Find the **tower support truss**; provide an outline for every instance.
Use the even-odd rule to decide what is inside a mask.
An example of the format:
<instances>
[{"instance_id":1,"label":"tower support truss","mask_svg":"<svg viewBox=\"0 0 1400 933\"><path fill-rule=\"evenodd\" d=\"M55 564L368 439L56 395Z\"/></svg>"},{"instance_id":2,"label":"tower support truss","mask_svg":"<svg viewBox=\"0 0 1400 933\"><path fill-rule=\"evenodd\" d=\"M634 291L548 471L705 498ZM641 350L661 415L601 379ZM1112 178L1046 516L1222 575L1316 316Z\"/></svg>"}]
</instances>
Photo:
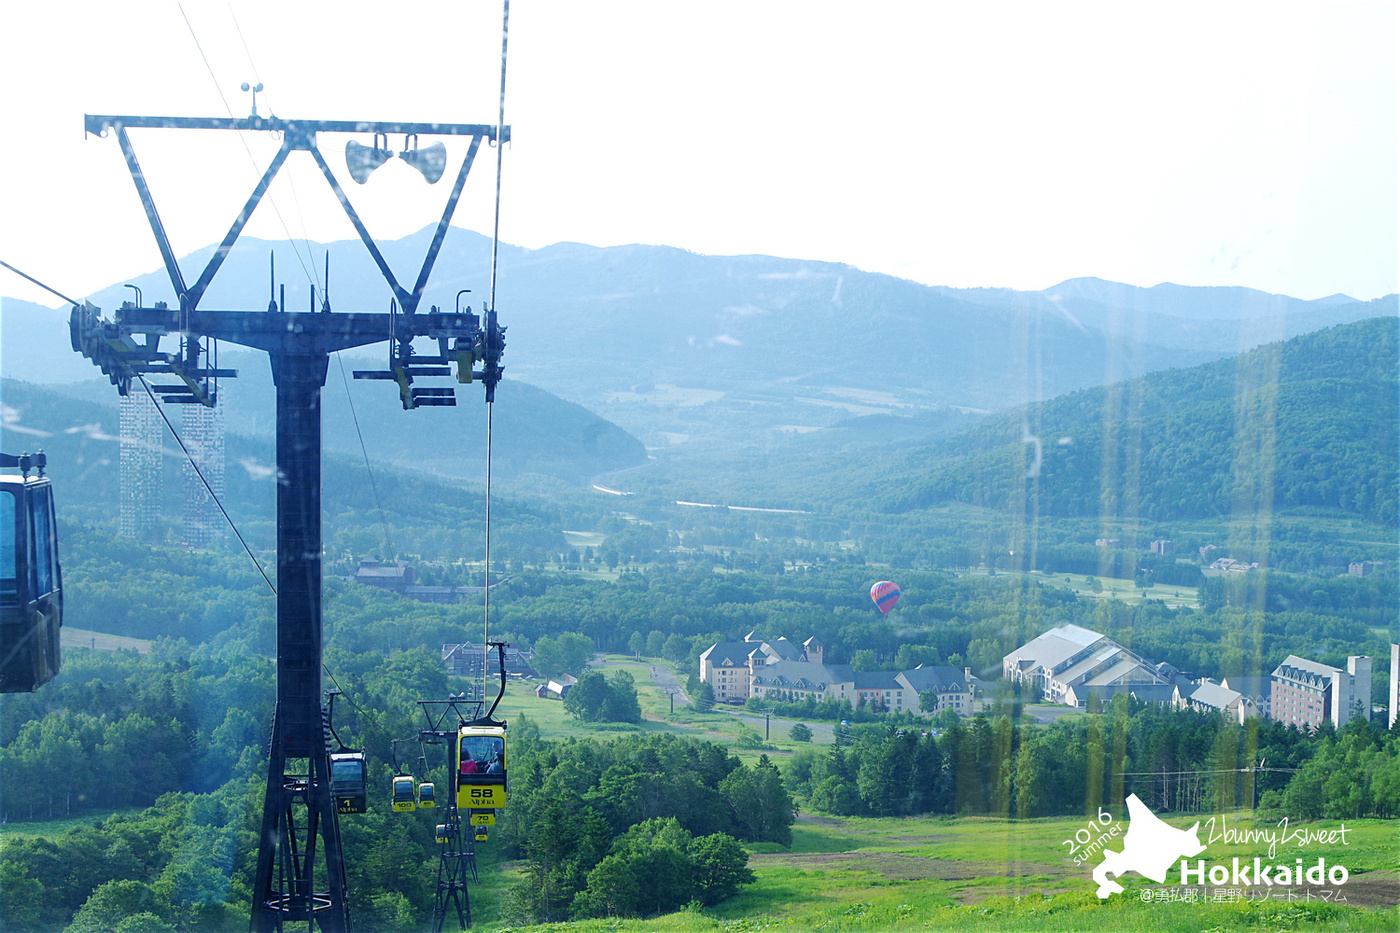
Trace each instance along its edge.
<instances>
[{"instance_id":1,"label":"tower support truss","mask_svg":"<svg viewBox=\"0 0 1400 933\"><path fill-rule=\"evenodd\" d=\"M331 352L390 340L390 371L355 375L396 381L404 408L456 404L452 388L414 387L415 378L456 375L457 383L482 382L489 402L502 373L503 332L491 308L480 318L469 310L418 312L422 295L473 161L483 140L498 145L509 138L508 127L487 125L298 121L273 118L219 119L89 115L84 126L94 134L114 132L137 189L178 300L178 307L123 305L109 322L92 305L75 306L69 323L73 347L96 363L124 397L146 373L173 377L177 382L151 387L167 402L214 406L219 378L237 375L212 365L204 342L223 340L269 353L276 390L277 422L277 691L250 929L255 933L300 929L349 933L351 925L344 856L330 780L329 750L322 721L321 488L321 396ZM297 150L311 154L384 277L395 305L390 313L332 312L327 301L319 311L291 312L274 302L267 312L201 310L203 295L280 168ZM201 274L189 284L176 260L127 130L136 128L269 131L281 133L282 145ZM401 284L370 236L317 146L317 133L469 136L467 151L428 251L411 286ZM419 336L436 341L437 354L424 356L411 346ZM179 343L175 353L161 350L161 340L173 335Z\"/></svg>"}]
</instances>

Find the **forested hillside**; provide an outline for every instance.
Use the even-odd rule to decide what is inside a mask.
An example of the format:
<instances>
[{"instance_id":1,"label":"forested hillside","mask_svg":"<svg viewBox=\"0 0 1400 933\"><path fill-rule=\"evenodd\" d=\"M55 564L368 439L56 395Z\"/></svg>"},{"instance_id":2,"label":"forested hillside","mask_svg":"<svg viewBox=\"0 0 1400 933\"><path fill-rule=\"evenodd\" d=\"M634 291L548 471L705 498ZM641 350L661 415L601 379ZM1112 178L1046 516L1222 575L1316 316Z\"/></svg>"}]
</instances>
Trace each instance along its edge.
<instances>
[{"instance_id":1,"label":"forested hillside","mask_svg":"<svg viewBox=\"0 0 1400 933\"><path fill-rule=\"evenodd\" d=\"M891 513L952 500L1011 512L1030 508L1042 515L1154 519L1267 514L1270 510L1309 507L1340 511L1393 527L1397 519L1397 328L1394 319L1381 318L1332 328L1188 370L1171 370L1058 398L921 450L889 459L886 479L872 490L875 507Z\"/></svg>"},{"instance_id":2,"label":"forested hillside","mask_svg":"<svg viewBox=\"0 0 1400 933\"><path fill-rule=\"evenodd\" d=\"M363 461L366 451L373 462L456 481L485 483L486 409L478 386L458 386L458 406L403 411L393 386L350 379L353 363L332 366L322 397L324 449L329 460ZM641 441L591 412L526 383L505 379L498 388L492 436L493 475L503 481L538 479L578 484L601 472L637 466L647 461ZM107 382L94 380L74 385L42 386L5 379L0 392L8 411L5 440L26 432L36 447L46 434L79 433L85 439L115 440L119 395ZM229 462L242 462L252 455L267 463L275 430L275 393L265 355L225 353L222 364L241 374L220 384L220 402L229 438ZM178 429L182 421L178 408L166 410ZM115 444L98 456L116 455ZM165 444L176 447L166 434Z\"/></svg>"},{"instance_id":3,"label":"forested hillside","mask_svg":"<svg viewBox=\"0 0 1400 933\"><path fill-rule=\"evenodd\" d=\"M532 723L511 710L512 800L481 859L500 897L477 905L507 923L664 913L689 904L715 905L746 887L756 876L739 841L777 851L789 842L794 803L833 816L974 815L1013 820L1118 809L1125 793L1137 792L1158 812L1217 812L1259 801L1263 813L1300 819L1394 817L1400 805L1395 739L1357 718L1341 733L1309 736L1268 721L1239 726L1199 713L1170 713L1118 699L1110 708L1043 725L1031 721L1011 691L998 691L987 713L967 721L940 719L941 735L923 735L907 713L894 729L863 708L843 714L866 724L843 730L838 745L742 762L721 745L677 735L630 735L611 740L544 740ZM273 664L245 621L201 647L162 640L148 656L71 650L63 674L35 694L6 697L0 709L0 805L11 830L114 808L148 807L50 836L10 836L0 857L0 916L8 929L100 931L140 913L147 927L200 933L246 927L262 787L260 777L274 692ZM909 573L897 618L877 622L864 596L862 568L833 568L817 574L647 572L611 584L529 573L503 589L498 630L518 645L584 624L594 639L654 642L685 673L712 639L738 637L755 624L763 636L818 634L835 657L863 653L884 667L993 658L1004 643L1065 619L1093 625L1149 656L1238 670L1294 649L1326 661L1356 650L1375 652L1381 638L1338 609L1331 614L1251 613L1226 606L1203 613L1104 602L1090 610L1057 588L1013 579ZM421 728L414 701L461 689L445 672L433 646L469 621L453 607L408 603L388 594L336 581L327 587L328 683L346 691L337 709L338 733L370 754L372 787L386 788L395 754L391 742ZM431 903L435 846L429 820L395 816L377 793L369 814L342 819L354 917L370 929L409 931L420 925ZM1376 579L1342 579L1351 601L1393 605L1396 596ZM1248 770L1261 754L1284 771L1255 775ZM421 776L446 783L441 765L430 761ZM1181 778L1182 770L1210 771L1205 779ZM1265 654L1253 653L1261 629Z\"/></svg>"},{"instance_id":4,"label":"forested hillside","mask_svg":"<svg viewBox=\"0 0 1400 933\"><path fill-rule=\"evenodd\" d=\"M388 560L403 553L430 560L480 558L484 550L484 514L481 482L467 484L450 476L429 476L424 462L413 468L387 462L386 447L413 452L412 441L392 446L386 436L367 466L360 452L324 455L322 501L325 546L329 557L356 560L374 555ZM92 522L95 539L76 535L64 542L68 548L109 547L104 539L114 533L120 500L120 449L118 409L12 380L0 382L7 415L6 444L47 451L50 471L59 492L60 522ZM260 550L275 547L275 456L272 437L229 434L226 439L225 505L249 543ZM516 417L538 422L525 439L503 445L509 450L529 450L516 465L528 470L573 457L568 443L557 434L585 435L591 424L606 425L605 431L621 433L612 426L557 399L536 408L529 400L548 396L518 383L521 394ZM556 553L564 547L561 510L552 504L497 495L492 515L501 555ZM184 489L184 456L167 432L162 434L161 516L154 540L178 536ZM459 435L435 441L440 451L449 452L469 439ZM109 546L120 552L137 547L134 541L112 541ZM419 433L417 444L426 451L432 432ZM424 412L403 413L394 401L395 413L406 420ZM182 423L177 410L171 419L177 431ZM592 524L597 518L590 514L575 521ZM593 466L616 464L616 460L598 459Z\"/></svg>"},{"instance_id":5,"label":"forested hillside","mask_svg":"<svg viewBox=\"0 0 1400 933\"><path fill-rule=\"evenodd\" d=\"M7 838L0 861L0 924L29 931L139 929L119 924L140 913L144 929L201 932L245 928L252 891L267 731L275 701L274 664L235 647L191 653L188 645L165 640L148 656L74 651L59 679L36 694L7 697L0 716L0 813L8 824L140 808L61 835ZM504 904L490 904L490 913L523 920L675 910L694 900L712 906L754 880L739 840L784 842L794 811L776 766L743 764L720 745L668 735L610 743L544 741L524 718L512 717L512 804L500 829L500 843L482 853L483 870L493 870L504 855L523 858L528 869ZM354 917L369 930L415 930L431 903L437 847L431 821L393 814L378 792L368 814L341 819ZM391 740L414 736L421 725L415 699L443 697L463 684L447 677L434 649L351 653L335 646L326 653L327 670L348 691L337 731L369 752L372 788L387 788L394 758ZM448 785L441 760L423 764L419 776ZM646 795L622 791L648 785Z\"/></svg>"},{"instance_id":6,"label":"forested hillside","mask_svg":"<svg viewBox=\"0 0 1400 933\"><path fill-rule=\"evenodd\" d=\"M1205 581L1199 608L1171 607L1171 585L1158 585L1156 599L1125 600L1077 598L1065 577L898 571L905 596L890 619L881 618L868 599L871 568L824 562L796 572L749 571L691 564L606 574L542 571L524 564L491 594L492 631L522 647L579 632L598 650L629 653L638 638L689 674L697 670L699 655L714 642L740 639L750 632L802 641L815 634L827 647L828 656L843 663L863 653L869 666L901 671L921 663L967 666L988 677L995 677L1003 655L1054 625L1073 623L1104 632L1143 655L1204 676L1267 674L1290 653L1344 666L1347 655L1360 653L1383 659L1397 595L1394 572L1367 576L1261 573ZM99 535L73 551L65 566L71 626L129 636L183 638L214 650L270 656L274 653L275 600L242 554L189 555L177 548L139 549ZM481 602L421 603L347 580L327 579L323 606L329 645L354 653L437 648L469 639L481 628ZM1385 665L1377 665L1374 676L1383 695Z\"/></svg>"}]
</instances>

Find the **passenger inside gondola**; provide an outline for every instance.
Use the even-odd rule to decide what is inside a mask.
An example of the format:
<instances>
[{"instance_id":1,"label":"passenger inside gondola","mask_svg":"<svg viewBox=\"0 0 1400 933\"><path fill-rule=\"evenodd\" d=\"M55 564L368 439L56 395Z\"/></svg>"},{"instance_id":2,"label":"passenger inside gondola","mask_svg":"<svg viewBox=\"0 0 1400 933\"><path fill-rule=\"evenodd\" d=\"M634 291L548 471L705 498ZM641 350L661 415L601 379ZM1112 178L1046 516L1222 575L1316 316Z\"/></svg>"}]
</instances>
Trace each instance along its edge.
<instances>
[{"instance_id":1,"label":"passenger inside gondola","mask_svg":"<svg viewBox=\"0 0 1400 933\"><path fill-rule=\"evenodd\" d=\"M346 757L339 759L332 758L331 770L332 791L356 791L363 792L365 785L365 764L363 758L355 758Z\"/></svg>"},{"instance_id":2,"label":"passenger inside gondola","mask_svg":"<svg viewBox=\"0 0 1400 933\"><path fill-rule=\"evenodd\" d=\"M464 736L461 741L461 754L460 773L465 774L486 773L503 774L504 740L498 736Z\"/></svg>"}]
</instances>

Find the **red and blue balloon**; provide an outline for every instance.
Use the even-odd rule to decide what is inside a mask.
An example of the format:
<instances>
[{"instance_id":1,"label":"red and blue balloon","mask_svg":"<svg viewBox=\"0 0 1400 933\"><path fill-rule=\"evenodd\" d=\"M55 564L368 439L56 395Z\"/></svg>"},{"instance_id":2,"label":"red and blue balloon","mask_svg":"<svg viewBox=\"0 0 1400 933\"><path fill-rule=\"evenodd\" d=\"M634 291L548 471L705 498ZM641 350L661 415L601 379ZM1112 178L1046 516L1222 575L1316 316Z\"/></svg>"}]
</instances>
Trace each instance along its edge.
<instances>
[{"instance_id":1,"label":"red and blue balloon","mask_svg":"<svg viewBox=\"0 0 1400 933\"><path fill-rule=\"evenodd\" d=\"M881 581L874 584L870 591L870 597L880 611L887 616L897 603L901 595L901 591L898 585L891 581Z\"/></svg>"}]
</instances>

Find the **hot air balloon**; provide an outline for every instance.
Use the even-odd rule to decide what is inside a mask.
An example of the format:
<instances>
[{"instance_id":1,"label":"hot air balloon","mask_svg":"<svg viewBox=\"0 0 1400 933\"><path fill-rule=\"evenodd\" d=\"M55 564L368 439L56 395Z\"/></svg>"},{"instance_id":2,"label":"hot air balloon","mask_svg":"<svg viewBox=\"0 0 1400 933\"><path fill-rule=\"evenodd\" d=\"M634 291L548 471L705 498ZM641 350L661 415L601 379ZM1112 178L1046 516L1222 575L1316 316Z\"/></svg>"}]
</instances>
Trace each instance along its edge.
<instances>
[{"instance_id":1,"label":"hot air balloon","mask_svg":"<svg viewBox=\"0 0 1400 933\"><path fill-rule=\"evenodd\" d=\"M899 586L891 581L880 581L873 585L870 592L871 599L882 613L887 616L899 600L901 593Z\"/></svg>"}]
</instances>

